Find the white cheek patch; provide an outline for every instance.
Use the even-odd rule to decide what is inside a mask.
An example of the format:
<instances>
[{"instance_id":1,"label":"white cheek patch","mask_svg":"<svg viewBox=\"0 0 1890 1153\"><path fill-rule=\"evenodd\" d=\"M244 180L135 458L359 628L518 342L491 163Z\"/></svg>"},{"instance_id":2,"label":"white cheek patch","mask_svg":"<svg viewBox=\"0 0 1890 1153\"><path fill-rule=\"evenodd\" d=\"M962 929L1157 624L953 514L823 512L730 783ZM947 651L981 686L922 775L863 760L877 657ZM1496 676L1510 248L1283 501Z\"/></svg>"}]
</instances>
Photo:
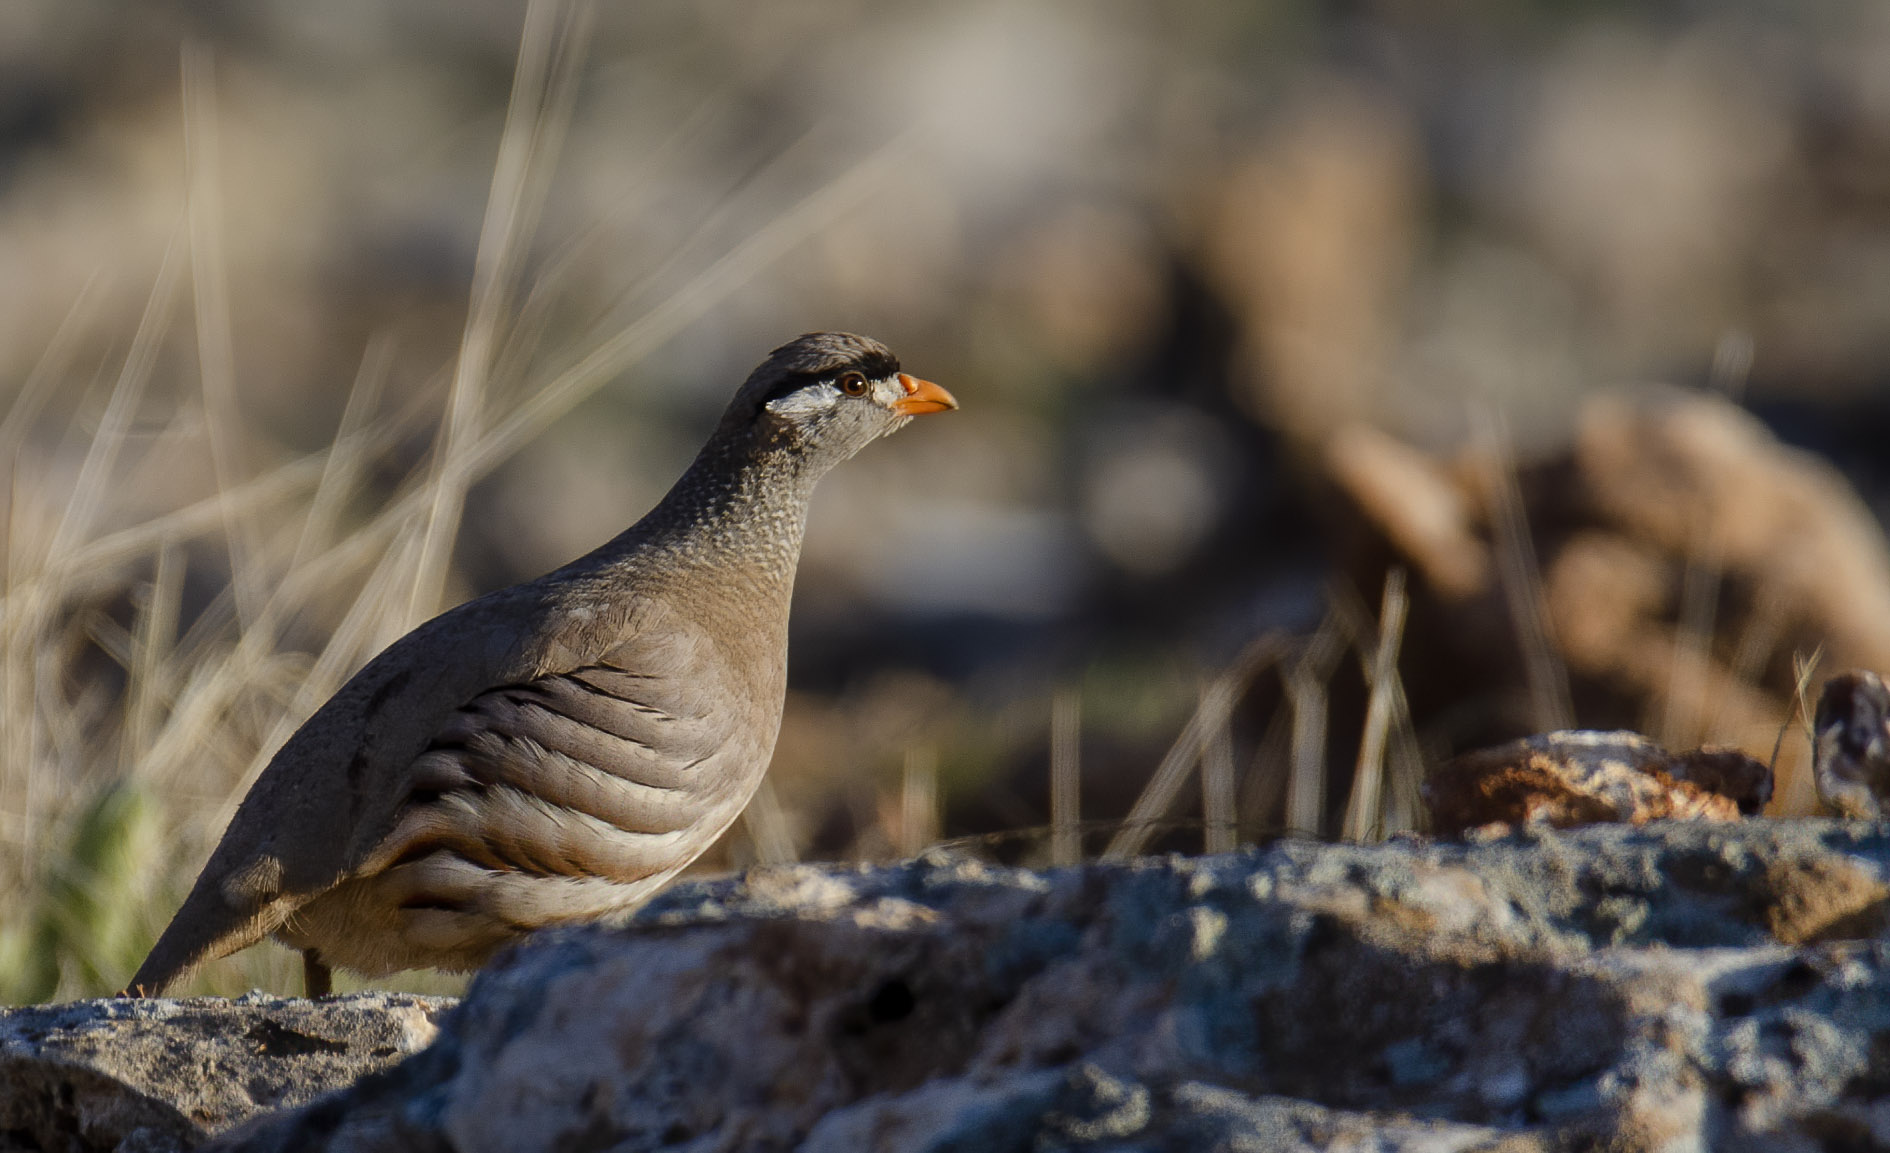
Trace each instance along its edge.
<instances>
[{"instance_id":1,"label":"white cheek patch","mask_svg":"<svg viewBox=\"0 0 1890 1153\"><path fill-rule=\"evenodd\" d=\"M798 423L805 422L832 411L841 395L837 389L830 386L822 385L799 389L766 402L765 407L768 412L784 419Z\"/></svg>"}]
</instances>

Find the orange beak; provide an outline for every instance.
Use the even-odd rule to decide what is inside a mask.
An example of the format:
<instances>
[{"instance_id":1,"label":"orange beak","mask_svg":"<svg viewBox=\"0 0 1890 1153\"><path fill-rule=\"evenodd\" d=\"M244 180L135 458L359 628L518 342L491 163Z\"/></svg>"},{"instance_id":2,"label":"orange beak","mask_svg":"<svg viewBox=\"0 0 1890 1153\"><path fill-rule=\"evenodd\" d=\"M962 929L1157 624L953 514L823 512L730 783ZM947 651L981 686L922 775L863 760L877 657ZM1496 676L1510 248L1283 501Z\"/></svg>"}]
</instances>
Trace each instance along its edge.
<instances>
[{"instance_id":1,"label":"orange beak","mask_svg":"<svg viewBox=\"0 0 1890 1153\"><path fill-rule=\"evenodd\" d=\"M893 411L907 416L958 409L959 405L953 396L937 384L902 373L897 377L906 394L892 405Z\"/></svg>"}]
</instances>

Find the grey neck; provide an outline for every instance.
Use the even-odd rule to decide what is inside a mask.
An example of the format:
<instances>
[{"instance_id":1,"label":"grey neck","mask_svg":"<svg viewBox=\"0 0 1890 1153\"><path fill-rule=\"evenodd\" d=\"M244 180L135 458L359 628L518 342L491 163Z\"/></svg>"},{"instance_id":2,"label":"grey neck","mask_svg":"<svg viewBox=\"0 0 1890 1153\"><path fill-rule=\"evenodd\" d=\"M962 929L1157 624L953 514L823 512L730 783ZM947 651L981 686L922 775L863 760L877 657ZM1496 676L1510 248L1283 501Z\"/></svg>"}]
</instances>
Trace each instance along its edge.
<instances>
[{"instance_id":1,"label":"grey neck","mask_svg":"<svg viewBox=\"0 0 1890 1153\"><path fill-rule=\"evenodd\" d=\"M686 472L649 514L598 552L605 564L634 563L641 581L654 577L695 587L725 585L738 594L761 594L785 604L791 590L805 528L807 507L815 483L827 470L818 457L779 440L765 440L752 429L723 430L709 441Z\"/></svg>"}]
</instances>

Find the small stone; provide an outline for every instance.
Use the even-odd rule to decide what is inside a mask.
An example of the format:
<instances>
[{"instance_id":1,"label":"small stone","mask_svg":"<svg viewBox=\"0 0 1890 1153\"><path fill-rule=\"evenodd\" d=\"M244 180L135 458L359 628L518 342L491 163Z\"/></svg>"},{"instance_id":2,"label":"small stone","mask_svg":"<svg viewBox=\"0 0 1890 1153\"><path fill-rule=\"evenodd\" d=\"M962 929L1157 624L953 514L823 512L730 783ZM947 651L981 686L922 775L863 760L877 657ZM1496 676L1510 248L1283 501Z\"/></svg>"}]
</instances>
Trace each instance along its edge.
<instances>
[{"instance_id":1,"label":"small stone","mask_svg":"<svg viewBox=\"0 0 1890 1153\"><path fill-rule=\"evenodd\" d=\"M1422 787L1434 828L1441 835L1473 835L1482 840L1510 826L1523 830L1540 826L1562 828L1613 822L1640 824L1657 819L1728 821L1757 814L1772 794L1771 770L1736 750L1707 748L1673 755L1637 733L1565 730L1459 756L1435 771Z\"/></svg>"}]
</instances>

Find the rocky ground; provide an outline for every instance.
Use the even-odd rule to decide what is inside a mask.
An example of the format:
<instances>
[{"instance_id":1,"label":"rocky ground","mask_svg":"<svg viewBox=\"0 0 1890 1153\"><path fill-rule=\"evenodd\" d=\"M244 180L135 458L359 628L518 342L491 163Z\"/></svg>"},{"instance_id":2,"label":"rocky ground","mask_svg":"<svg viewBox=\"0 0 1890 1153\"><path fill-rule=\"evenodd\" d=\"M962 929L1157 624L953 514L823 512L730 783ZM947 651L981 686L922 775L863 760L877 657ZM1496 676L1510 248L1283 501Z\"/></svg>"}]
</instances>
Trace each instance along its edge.
<instances>
[{"instance_id":1,"label":"rocky ground","mask_svg":"<svg viewBox=\"0 0 1890 1153\"><path fill-rule=\"evenodd\" d=\"M1411 840L1371 847L1290 842L1226 857L1154 859L1041 874L940 855L881 869L792 867L672 890L627 927L552 934L487 970L423 1052L363 1078L426 1041L438 1004L417 998L84 1004L17 1010L0 1019L0 1148L179 1149L216 1134L212 1148L256 1150L979 1150L1859 1150L1890 1146L1890 946L1881 940L1890 888L1890 832L1873 823L1755 821L1598 827L1466 843ZM320 1082L341 1091L306 1104Z\"/></svg>"},{"instance_id":2,"label":"rocky ground","mask_svg":"<svg viewBox=\"0 0 1890 1153\"><path fill-rule=\"evenodd\" d=\"M101 1000L0 1011L0 1150L122 1150L126 1153L162 1153L195 1147L207 1136L269 1111L299 1106L425 1049L438 1035L437 1021L454 1000L398 994L360 994L310 1001L252 994L237 1000Z\"/></svg>"}]
</instances>

